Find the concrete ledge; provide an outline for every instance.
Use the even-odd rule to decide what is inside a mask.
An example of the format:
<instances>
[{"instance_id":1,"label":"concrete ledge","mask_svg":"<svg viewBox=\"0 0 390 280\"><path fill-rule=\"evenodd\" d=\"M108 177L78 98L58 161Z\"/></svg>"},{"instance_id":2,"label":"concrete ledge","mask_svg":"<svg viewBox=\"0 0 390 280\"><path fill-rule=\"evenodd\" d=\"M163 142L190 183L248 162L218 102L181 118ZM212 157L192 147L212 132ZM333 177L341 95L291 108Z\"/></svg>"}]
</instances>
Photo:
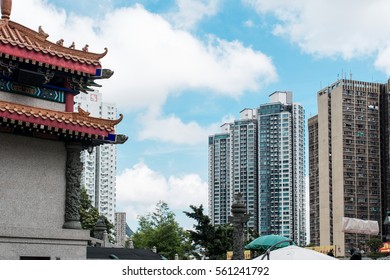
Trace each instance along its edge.
<instances>
[{"instance_id":1,"label":"concrete ledge","mask_svg":"<svg viewBox=\"0 0 390 280\"><path fill-rule=\"evenodd\" d=\"M55 240L58 239L77 240L86 241L90 239L90 234L89 230L75 229L64 229L42 228L37 228L15 227L11 227L0 224L0 238L18 238L41 239L51 239Z\"/></svg>"},{"instance_id":2,"label":"concrete ledge","mask_svg":"<svg viewBox=\"0 0 390 280\"><path fill-rule=\"evenodd\" d=\"M82 260L86 259L86 249L90 238L88 230L81 230L59 229L55 230L51 229L23 228L15 227L5 227L0 225L0 259L5 260L17 260L23 257L34 258L64 259L71 260Z\"/></svg>"}]
</instances>

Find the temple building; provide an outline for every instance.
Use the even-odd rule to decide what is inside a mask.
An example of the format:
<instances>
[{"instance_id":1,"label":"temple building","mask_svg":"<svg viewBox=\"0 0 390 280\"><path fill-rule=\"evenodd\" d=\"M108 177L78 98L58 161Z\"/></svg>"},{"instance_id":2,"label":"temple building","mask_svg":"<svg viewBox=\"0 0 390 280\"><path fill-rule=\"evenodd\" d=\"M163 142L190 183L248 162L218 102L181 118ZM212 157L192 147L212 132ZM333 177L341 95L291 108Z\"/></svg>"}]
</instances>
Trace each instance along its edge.
<instances>
[{"instance_id":1,"label":"temple building","mask_svg":"<svg viewBox=\"0 0 390 280\"><path fill-rule=\"evenodd\" d=\"M79 107L78 112L74 112L74 97L81 92L89 93L98 85L95 81L108 78L114 73L110 70L103 69L100 61L107 53L107 49L100 54L89 52L87 45L79 51L72 43L70 47L65 46L63 38L53 43L46 39L50 36L40 27L35 31L10 20L12 0L1 0L0 39L0 145L1 149L0 166L0 211L2 215L0 222L0 259L86 259L89 231L81 229L79 210L80 202L80 180L82 169L80 154L82 150L92 151L94 147L107 143L114 144L124 143L128 138L124 135L116 134L114 126L122 120L122 114L119 119L111 120L94 117L84 108Z\"/></svg>"}]
</instances>

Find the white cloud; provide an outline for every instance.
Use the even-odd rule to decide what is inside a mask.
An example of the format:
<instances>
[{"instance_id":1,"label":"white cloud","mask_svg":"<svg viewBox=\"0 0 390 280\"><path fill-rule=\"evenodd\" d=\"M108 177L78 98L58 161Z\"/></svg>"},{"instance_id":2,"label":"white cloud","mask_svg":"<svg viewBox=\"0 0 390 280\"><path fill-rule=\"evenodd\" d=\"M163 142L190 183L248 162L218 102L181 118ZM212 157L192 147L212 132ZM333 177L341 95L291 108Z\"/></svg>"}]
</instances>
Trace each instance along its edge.
<instances>
[{"instance_id":1,"label":"white cloud","mask_svg":"<svg viewBox=\"0 0 390 280\"><path fill-rule=\"evenodd\" d=\"M276 35L287 38L300 47L305 52L319 56L340 56L345 59L349 59L361 56L365 56L380 53L383 48L389 46L390 38L390 19L387 12L390 8L390 1L376 0L369 1L361 0L319 0L315 1L307 0L298 0L294 1L284 0L266 1L268 0L242 0L246 3L254 7L260 14L270 13L274 15L278 21L273 31Z\"/></svg>"},{"instance_id":2,"label":"white cloud","mask_svg":"<svg viewBox=\"0 0 390 280\"><path fill-rule=\"evenodd\" d=\"M178 10L174 12L170 13L166 15L167 19L171 21L175 27L181 29L190 30L194 28L200 20L201 21L204 17L209 17L215 15L218 11L220 0L176 0Z\"/></svg>"},{"instance_id":3,"label":"white cloud","mask_svg":"<svg viewBox=\"0 0 390 280\"><path fill-rule=\"evenodd\" d=\"M188 144L193 145L201 143L206 143L208 136L218 130L218 124L213 124L206 128L202 127L194 121L185 123L174 115L166 116L162 116L158 113L149 112L141 117L139 122L143 124L143 127L138 135L139 140L146 140L144 139L155 140L180 144Z\"/></svg>"},{"instance_id":4,"label":"white cloud","mask_svg":"<svg viewBox=\"0 0 390 280\"><path fill-rule=\"evenodd\" d=\"M14 3L11 19L36 30L40 24L48 35L52 43L63 37L66 46L75 41L77 49L81 49L87 43L91 52L102 53L107 46L109 50L108 55L102 59L103 67L114 70L114 75L108 80L100 81L105 101L116 103L120 112L126 113L133 111L161 111L168 97L186 90L193 93L199 90L215 94L238 98L246 91L257 91L264 85L277 80L276 71L271 59L262 53L245 46L237 41L227 41L211 36L202 41L186 31L177 30L165 19L161 16L150 12L140 5L106 11L105 15L99 18L91 18L66 12L42 0L32 0L28 1L18 1ZM153 118L146 114L149 121L142 124L141 139L152 138L156 131L161 132L161 140L183 143L183 139L161 131L163 126L167 126L171 133L174 125L180 132L192 134L194 142L198 142L215 127L202 127L196 122L185 123L176 116L166 116L154 113ZM215 13L219 1L178 1L180 9L179 13L189 12L189 7L197 7L194 11L203 16Z\"/></svg>"},{"instance_id":5,"label":"white cloud","mask_svg":"<svg viewBox=\"0 0 390 280\"><path fill-rule=\"evenodd\" d=\"M254 22L252 20L248 20L243 23L244 25L245 26L250 28L255 26Z\"/></svg>"},{"instance_id":6,"label":"white cloud","mask_svg":"<svg viewBox=\"0 0 390 280\"><path fill-rule=\"evenodd\" d=\"M136 221L138 215L143 215L154 211L156 204L161 200L167 203L171 211L188 211L189 205L199 206L201 203L207 211L207 208L207 187L207 182L203 182L199 175L195 174L187 174L180 176L174 176L166 177L158 172L150 169L145 163L141 162L128 169L124 170L117 178L117 207L118 211L125 211L127 214L127 219L130 223Z\"/></svg>"},{"instance_id":7,"label":"white cloud","mask_svg":"<svg viewBox=\"0 0 390 280\"><path fill-rule=\"evenodd\" d=\"M234 122L237 118L237 117L231 114L227 115L226 115L222 117L221 125L226 123L230 123Z\"/></svg>"},{"instance_id":8,"label":"white cloud","mask_svg":"<svg viewBox=\"0 0 390 280\"><path fill-rule=\"evenodd\" d=\"M126 39L120 38L112 32L104 33L104 37L107 41L112 43L109 56L116 72L110 84L106 86L112 93L112 97L125 108L148 108L152 106L162 107L168 96L184 89L190 89L209 90L210 92L235 97L241 96L245 90L257 90L263 85L276 80L276 72L271 59L261 53L245 47L240 42L229 42L212 37L205 43L196 38L187 32L175 30L162 17L149 13L141 7L127 9L122 15L118 10L112 20L115 26L126 25L126 31L121 35L127 37ZM122 62L115 65L115 61Z\"/></svg>"},{"instance_id":9,"label":"white cloud","mask_svg":"<svg viewBox=\"0 0 390 280\"><path fill-rule=\"evenodd\" d=\"M139 122L143 124L143 126L138 135L139 140L154 140L179 144L195 145L200 144L205 145L209 135L222 132L221 125L233 122L236 118L232 115L227 115L223 116L220 122L212 124L206 127L200 126L197 122L193 121L186 123L174 115L166 116L162 116L157 112L149 112L139 118Z\"/></svg>"},{"instance_id":10,"label":"white cloud","mask_svg":"<svg viewBox=\"0 0 390 280\"><path fill-rule=\"evenodd\" d=\"M262 85L275 81L277 77L275 68L270 58L260 52L244 46L239 42L235 41L231 42L210 36L205 42L195 37L188 32L174 29L170 23L161 16L149 12L139 5L108 11L104 17L94 19L73 14L68 14L41 0L15 1L11 19L34 29L41 25L45 31L50 35L49 39L54 42L61 38L65 39L65 45L69 45L75 40L76 48L81 49L85 44L89 44L91 52L103 52L106 46L109 50L108 55L102 59L103 67L109 68L115 71L113 77L107 81L102 81L106 99L117 103L122 111L148 108L154 106L159 108L163 106L168 96L184 89L204 89L209 90L211 94L221 94L233 97L238 97L248 90L258 90ZM28 12L34 9L34 13Z\"/></svg>"},{"instance_id":11,"label":"white cloud","mask_svg":"<svg viewBox=\"0 0 390 280\"><path fill-rule=\"evenodd\" d=\"M388 75L390 75L390 43L389 45L380 51L375 61L375 67L384 72Z\"/></svg>"}]
</instances>

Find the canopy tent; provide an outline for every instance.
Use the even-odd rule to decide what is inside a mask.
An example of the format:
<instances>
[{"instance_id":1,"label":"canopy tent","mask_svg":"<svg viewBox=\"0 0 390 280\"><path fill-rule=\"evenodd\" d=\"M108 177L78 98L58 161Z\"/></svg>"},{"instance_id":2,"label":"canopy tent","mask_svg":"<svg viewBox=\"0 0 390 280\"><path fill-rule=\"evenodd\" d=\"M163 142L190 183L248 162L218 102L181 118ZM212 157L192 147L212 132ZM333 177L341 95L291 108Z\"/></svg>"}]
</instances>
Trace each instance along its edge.
<instances>
[{"instance_id":1,"label":"canopy tent","mask_svg":"<svg viewBox=\"0 0 390 280\"><path fill-rule=\"evenodd\" d=\"M273 249L281 248L289 245L292 241L289 239L285 237L278 235L265 235L257 238L245 246L245 249L250 250L266 250L273 246L277 244Z\"/></svg>"},{"instance_id":2,"label":"canopy tent","mask_svg":"<svg viewBox=\"0 0 390 280\"><path fill-rule=\"evenodd\" d=\"M317 251L296 246L297 245L292 245L287 247L277 249L273 251L268 251L264 254L254 259L255 260L268 260L266 259L273 260L338 260L335 258L322 253L317 252ZM267 256L268 253L268 258Z\"/></svg>"}]
</instances>

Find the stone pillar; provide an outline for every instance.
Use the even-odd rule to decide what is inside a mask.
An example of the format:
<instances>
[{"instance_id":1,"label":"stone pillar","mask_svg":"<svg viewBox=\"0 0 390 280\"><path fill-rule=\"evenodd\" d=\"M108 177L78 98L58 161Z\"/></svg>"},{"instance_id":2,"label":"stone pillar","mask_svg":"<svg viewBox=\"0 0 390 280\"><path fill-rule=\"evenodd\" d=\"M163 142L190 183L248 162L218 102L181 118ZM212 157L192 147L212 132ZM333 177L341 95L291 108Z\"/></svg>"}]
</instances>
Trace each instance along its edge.
<instances>
[{"instance_id":1,"label":"stone pillar","mask_svg":"<svg viewBox=\"0 0 390 280\"><path fill-rule=\"evenodd\" d=\"M100 216L94 228L93 234L95 238L105 241L104 238L104 233L108 233L106 231L106 225L104 220L104 216Z\"/></svg>"},{"instance_id":2,"label":"stone pillar","mask_svg":"<svg viewBox=\"0 0 390 280\"><path fill-rule=\"evenodd\" d=\"M244 226L249 219L250 215L246 213L246 207L243 201L241 193L236 193L234 199L234 201L231 207L231 211L233 215L229 217L229 222L233 223L233 255L232 260L244 260Z\"/></svg>"},{"instance_id":3,"label":"stone pillar","mask_svg":"<svg viewBox=\"0 0 390 280\"><path fill-rule=\"evenodd\" d=\"M81 229L80 216L79 212L80 206L80 183L82 168L82 164L80 159L80 155L82 148L81 143L73 142L67 142L66 145L67 156L66 167L66 188L65 211L65 222L62 228L75 229Z\"/></svg>"}]
</instances>

